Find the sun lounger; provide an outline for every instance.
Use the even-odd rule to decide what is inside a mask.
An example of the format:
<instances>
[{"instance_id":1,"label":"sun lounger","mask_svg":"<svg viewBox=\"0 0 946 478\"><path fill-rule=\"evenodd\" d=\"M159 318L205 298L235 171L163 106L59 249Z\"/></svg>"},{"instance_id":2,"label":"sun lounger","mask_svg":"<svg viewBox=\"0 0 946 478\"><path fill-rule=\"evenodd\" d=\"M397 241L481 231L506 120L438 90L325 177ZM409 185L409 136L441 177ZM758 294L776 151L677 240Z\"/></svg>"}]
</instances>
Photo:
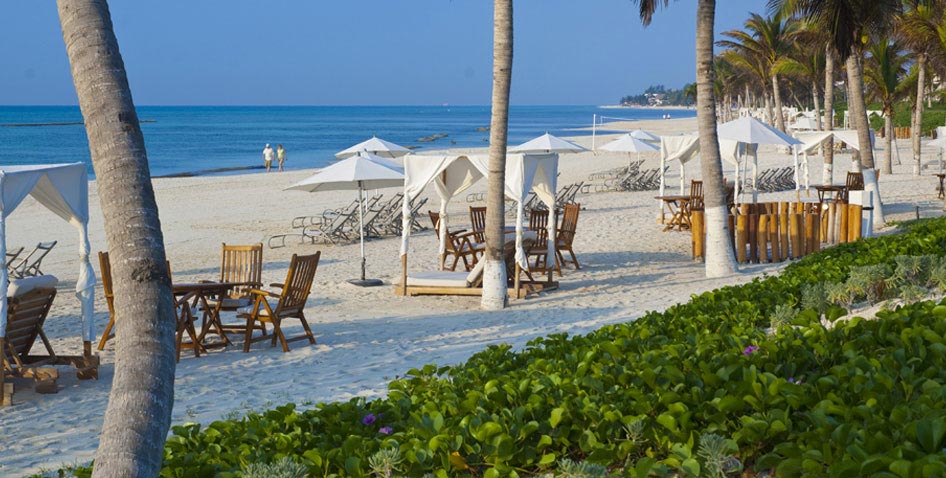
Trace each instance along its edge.
<instances>
[{"instance_id":1,"label":"sun lounger","mask_svg":"<svg viewBox=\"0 0 946 478\"><path fill-rule=\"evenodd\" d=\"M9 270L11 265L18 257L23 251L25 247L21 247L8 250L6 253L6 261L5 266Z\"/></svg>"},{"instance_id":2,"label":"sun lounger","mask_svg":"<svg viewBox=\"0 0 946 478\"><path fill-rule=\"evenodd\" d=\"M21 278L42 275L40 267L43 260L57 243L57 241L41 242L25 257L16 261L7 268L10 275L16 278Z\"/></svg>"}]
</instances>

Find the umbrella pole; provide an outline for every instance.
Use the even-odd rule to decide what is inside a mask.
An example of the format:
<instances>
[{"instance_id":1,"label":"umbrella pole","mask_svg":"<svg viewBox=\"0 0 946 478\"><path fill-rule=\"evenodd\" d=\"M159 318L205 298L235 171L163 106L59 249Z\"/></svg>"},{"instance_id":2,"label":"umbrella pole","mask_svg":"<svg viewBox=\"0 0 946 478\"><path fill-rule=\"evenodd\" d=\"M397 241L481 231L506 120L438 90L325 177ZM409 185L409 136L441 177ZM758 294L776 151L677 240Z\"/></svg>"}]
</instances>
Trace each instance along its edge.
<instances>
[{"instance_id":1,"label":"umbrella pole","mask_svg":"<svg viewBox=\"0 0 946 478\"><path fill-rule=\"evenodd\" d=\"M361 252L361 270L360 279L352 279L348 281L351 284L364 287L377 286L384 284L380 279L366 279L366 256L365 249L364 226L364 194L365 192L361 180L358 183L359 202L361 203L359 209L360 246Z\"/></svg>"}]
</instances>

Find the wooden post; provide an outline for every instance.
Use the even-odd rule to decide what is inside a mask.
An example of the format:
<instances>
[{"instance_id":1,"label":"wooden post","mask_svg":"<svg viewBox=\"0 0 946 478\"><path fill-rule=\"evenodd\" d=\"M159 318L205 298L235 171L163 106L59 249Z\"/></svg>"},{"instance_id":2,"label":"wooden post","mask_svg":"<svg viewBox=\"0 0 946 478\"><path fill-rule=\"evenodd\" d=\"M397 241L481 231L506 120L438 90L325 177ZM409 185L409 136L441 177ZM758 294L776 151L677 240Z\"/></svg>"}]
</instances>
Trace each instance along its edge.
<instances>
[{"instance_id":1,"label":"wooden post","mask_svg":"<svg viewBox=\"0 0 946 478\"><path fill-rule=\"evenodd\" d=\"M821 237L822 227L813 227L813 242L811 250L812 252L816 252L820 251L821 247ZM816 214L814 218L815 224L819 224L823 223L821 214Z\"/></svg>"},{"instance_id":2,"label":"wooden post","mask_svg":"<svg viewBox=\"0 0 946 478\"><path fill-rule=\"evenodd\" d=\"M861 238L862 214L862 205L850 204L848 207L848 213L849 233L848 238L851 243Z\"/></svg>"},{"instance_id":3,"label":"wooden post","mask_svg":"<svg viewBox=\"0 0 946 478\"><path fill-rule=\"evenodd\" d=\"M815 249L815 239L818 227L815 221L816 217L814 214L807 214L804 216L805 222L805 246L806 254L813 252Z\"/></svg>"},{"instance_id":4,"label":"wooden post","mask_svg":"<svg viewBox=\"0 0 946 478\"><path fill-rule=\"evenodd\" d=\"M402 268L402 295L407 296L407 255L406 253L401 256Z\"/></svg>"},{"instance_id":5,"label":"wooden post","mask_svg":"<svg viewBox=\"0 0 946 478\"><path fill-rule=\"evenodd\" d=\"M741 263L747 262L746 248L748 235L748 216L745 214L740 214L736 219L736 253L737 261Z\"/></svg>"},{"instance_id":6,"label":"wooden post","mask_svg":"<svg viewBox=\"0 0 946 478\"><path fill-rule=\"evenodd\" d=\"M777 214L777 206L775 212L770 216L769 220L768 237L771 244L771 262L781 262L780 239L778 232L779 218Z\"/></svg>"},{"instance_id":7,"label":"wooden post","mask_svg":"<svg viewBox=\"0 0 946 478\"><path fill-rule=\"evenodd\" d=\"M704 260L704 244L705 240L704 219L704 211L692 211L691 216L692 255L694 260Z\"/></svg>"},{"instance_id":8,"label":"wooden post","mask_svg":"<svg viewBox=\"0 0 946 478\"><path fill-rule=\"evenodd\" d=\"M839 204L839 211L840 221L839 234L838 243L844 243L848 242L849 232L848 209L846 204Z\"/></svg>"},{"instance_id":9,"label":"wooden post","mask_svg":"<svg viewBox=\"0 0 946 478\"><path fill-rule=\"evenodd\" d=\"M791 244L790 247L790 258L795 259L802 257L803 253L803 249L800 245L798 239L799 236L800 216L796 214L789 214L789 235Z\"/></svg>"},{"instance_id":10,"label":"wooden post","mask_svg":"<svg viewBox=\"0 0 946 478\"><path fill-rule=\"evenodd\" d=\"M760 262L770 262L768 251L768 239L769 217L766 213L759 216L759 222L757 232L757 240L758 244L757 248Z\"/></svg>"},{"instance_id":11,"label":"wooden post","mask_svg":"<svg viewBox=\"0 0 946 478\"><path fill-rule=\"evenodd\" d=\"M750 214L749 217L748 238L749 246L749 255L748 260L752 263L759 263L759 257L757 243L759 214Z\"/></svg>"}]
</instances>

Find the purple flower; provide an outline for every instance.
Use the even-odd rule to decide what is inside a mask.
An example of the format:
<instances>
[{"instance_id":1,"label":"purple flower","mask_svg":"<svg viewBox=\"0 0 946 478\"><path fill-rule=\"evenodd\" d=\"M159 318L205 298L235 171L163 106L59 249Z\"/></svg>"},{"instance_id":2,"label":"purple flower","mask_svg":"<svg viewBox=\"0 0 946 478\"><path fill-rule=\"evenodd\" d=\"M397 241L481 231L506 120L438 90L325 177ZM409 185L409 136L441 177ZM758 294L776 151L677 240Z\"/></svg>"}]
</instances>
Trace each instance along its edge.
<instances>
[{"instance_id":1,"label":"purple flower","mask_svg":"<svg viewBox=\"0 0 946 478\"><path fill-rule=\"evenodd\" d=\"M393 428L391 427L387 427L387 426L379 429L379 433L385 435L389 435L393 433Z\"/></svg>"},{"instance_id":2,"label":"purple flower","mask_svg":"<svg viewBox=\"0 0 946 478\"><path fill-rule=\"evenodd\" d=\"M367 425L365 426L371 425L376 422L377 419L375 415L370 413L366 415L365 415L362 420L363 425Z\"/></svg>"},{"instance_id":3,"label":"purple flower","mask_svg":"<svg viewBox=\"0 0 946 478\"><path fill-rule=\"evenodd\" d=\"M794 379L793 377L789 377L787 380L788 383L798 384L799 385L803 383L803 380L801 379Z\"/></svg>"},{"instance_id":4,"label":"purple flower","mask_svg":"<svg viewBox=\"0 0 946 478\"><path fill-rule=\"evenodd\" d=\"M743 354L746 356L748 356L755 352L759 350L759 346L750 345L744 349Z\"/></svg>"}]
</instances>

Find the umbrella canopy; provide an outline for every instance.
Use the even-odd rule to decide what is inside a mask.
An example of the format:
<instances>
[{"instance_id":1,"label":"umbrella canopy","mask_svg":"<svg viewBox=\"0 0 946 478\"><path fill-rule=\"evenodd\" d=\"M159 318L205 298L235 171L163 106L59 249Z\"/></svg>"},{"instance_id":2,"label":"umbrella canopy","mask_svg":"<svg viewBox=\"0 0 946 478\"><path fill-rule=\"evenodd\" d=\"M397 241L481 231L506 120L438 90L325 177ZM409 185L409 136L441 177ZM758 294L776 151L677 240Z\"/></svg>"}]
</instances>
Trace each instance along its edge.
<instances>
[{"instance_id":1,"label":"umbrella canopy","mask_svg":"<svg viewBox=\"0 0 946 478\"><path fill-rule=\"evenodd\" d=\"M336 158L344 158L354 156L361 152L367 152L379 156L387 158L395 158L409 154L410 150L401 146L376 137L372 137L364 142L357 144L335 154Z\"/></svg>"},{"instance_id":2,"label":"umbrella canopy","mask_svg":"<svg viewBox=\"0 0 946 478\"><path fill-rule=\"evenodd\" d=\"M738 119L719 125L717 130L719 138L733 140L743 143L750 144L770 144L786 146L791 146L802 142L752 117L743 117Z\"/></svg>"},{"instance_id":3,"label":"umbrella canopy","mask_svg":"<svg viewBox=\"0 0 946 478\"><path fill-rule=\"evenodd\" d=\"M639 152L659 151L659 148L636 137L631 133L623 135L617 139L601 147L601 150L616 152Z\"/></svg>"},{"instance_id":4,"label":"umbrella canopy","mask_svg":"<svg viewBox=\"0 0 946 478\"><path fill-rule=\"evenodd\" d=\"M652 141L659 142L660 138L652 134L641 129L638 129L628 133L633 137L640 140L647 141Z\"/></svg>"},{"instance_id":5,"label":"umbrella canopy","mask_svg":"<svg viewBox=\"0 0 946 478\"><path fill-rule=\"evenodd\" d=\"M403 173L387 165L376 161L370 154L360 153L326 167L317 173L285 189L288 190L300 190L309 192L338 190L375 189L403 186Z\"/></svg>"},{"instance_id":6,"label":"umbrella canopy","mask_svg":"<svg viewBox=\"0 0 946 478\"><path fill-rule=\"evenodd\" d=\"M560 154L565 153L574 153L588 150L581 146L547 133L520 145L509 149L508 153L524 153L543 154L556 153Z\"/></svg>"}]
</instances>

